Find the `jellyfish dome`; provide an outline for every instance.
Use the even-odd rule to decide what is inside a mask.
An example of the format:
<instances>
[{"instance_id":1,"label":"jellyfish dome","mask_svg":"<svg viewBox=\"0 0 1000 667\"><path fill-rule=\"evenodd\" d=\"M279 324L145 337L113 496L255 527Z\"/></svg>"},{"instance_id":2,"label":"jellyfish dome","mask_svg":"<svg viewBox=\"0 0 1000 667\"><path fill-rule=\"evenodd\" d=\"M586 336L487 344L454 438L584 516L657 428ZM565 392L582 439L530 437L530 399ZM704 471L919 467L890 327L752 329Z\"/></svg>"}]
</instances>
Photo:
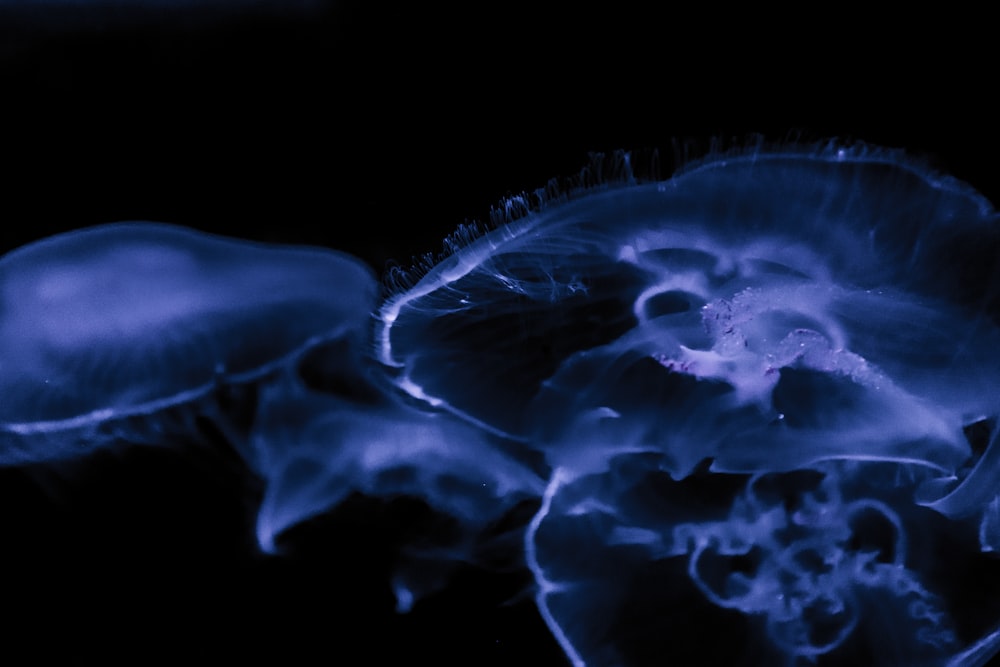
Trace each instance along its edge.
<instances>
[{"instance_id":1,"label":"jellyfish dome","mask_svg":"<svg viewBox=\"0 0 1000 667\"><path fill-rule=\"evenodd\" d=\"M56 459L82 454L128 430L130 436L161 428L170 409L198 402L221 386L251 382L286 364L289 358L322 341L351 341L363 336L376 285L366 265L344 254L320 248L279 247L214 236L175 226L155 223L119 223L79 230L39 241L0 258L0 461L5 464Z\"/></svg>"},{"instance_id":2,"label":"jellyfish dome","mask_svg":"<svg viewBox=\"0 0 1000 667\"><path fill-rule=\"evenodd\" d=\"M506 201L500 225L479 235L464 227L446 243L446 255L431 265L389 275L390 294L380 309L375 351L398 389L420 402L526 444L543 455L552 474L539 511L527 531L525 546L540 611L573 665L712 664L984 664L1000 645L998 605L983 616L971 615L958 592L965 586L942 554L951 549L978 571L990 571L989 555L1000 543L998 421L1000 417L1000 220L992 205L969 186L896 152L825 144L819 148L781 147L710 156L659 182L637 179L628 154L615 155L610 176L595 178L593 167L569 191L553 187ZM737 639L710 650L692 624L734 630Z\"/></svg>"},{"instance_id":3,"label":"jellyfish dome","mask_svg":"<svg viewBox=\"0 0 1000 667\"><path fill-rule=\"evenodd\" d=\"M542 194L540 208L465 244L388 299L381 309L377 351L404 392L492 429L552 446L554 464L561 441L575 444L565 452L579 466L583 441L616 442L615 448L657 449L680 478L709 458L716 469L740 472L792 467L818 459L852 457L916 460L952 473L971 455L962 428L995 412L1000 372L999 225L991 205L966 185L923 168L895 154L872 150L825 148L816 152L793 149L716 157L691 166L664 182L641 183L631 178L626 158L616 180L553 200Z\"/></svg>"}]
</instances>

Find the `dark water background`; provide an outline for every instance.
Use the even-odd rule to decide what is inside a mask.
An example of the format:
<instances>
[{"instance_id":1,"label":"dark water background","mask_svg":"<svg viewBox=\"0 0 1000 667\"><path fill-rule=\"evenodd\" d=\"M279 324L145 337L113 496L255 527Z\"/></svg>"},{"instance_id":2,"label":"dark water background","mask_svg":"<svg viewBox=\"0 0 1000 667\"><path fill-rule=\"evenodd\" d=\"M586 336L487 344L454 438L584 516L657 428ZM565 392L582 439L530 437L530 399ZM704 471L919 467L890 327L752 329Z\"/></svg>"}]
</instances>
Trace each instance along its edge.
<instances>
[{"instance_id":1,"label":"dark water background","mask_svg":"<svg viewBox=\"0 0 1000 667\"><path fill-rule=\"evenodd\" d=\"M1000 202L1000 141L990 100L996 81L982 72L989 43L967 31L976 18L959 19L961 52L945 45L952 30L937 22L919 33L868 24L866 17L842 17L822 28L803 20L728 15L720 10L695 17L620 6L581 15L579 9L478 5L458 13L411 3L318 2L252 10L94 8L83 3L28 9L0 3L0 251L64 230L117 220L159 220L259 240L326 245L354 253L381 272L387 261L437 251L443 235L468 218L484 218L498 198L577 171L591 151L670 146L679 138L703 149L714 136L730 142L758 131L770 139L838 137L909 149ZM424 658L438 664L560 664L560 652L522 589L529 582L521 569L491 575L472 569L457 571L453 585L403 617L395 616L386 577L394 550L413 535L435 530L439 520L417 502L358 499L297 530L284 560L256 553L251 527L258 489L233 453L177 444L171 448L107 453L61 470L0 470L0 611L5 645L29 647L39 659L50 654L135 659L166 655L225 660L272 658L290 664L381 664Z\"/></svg>"}]
</instances>

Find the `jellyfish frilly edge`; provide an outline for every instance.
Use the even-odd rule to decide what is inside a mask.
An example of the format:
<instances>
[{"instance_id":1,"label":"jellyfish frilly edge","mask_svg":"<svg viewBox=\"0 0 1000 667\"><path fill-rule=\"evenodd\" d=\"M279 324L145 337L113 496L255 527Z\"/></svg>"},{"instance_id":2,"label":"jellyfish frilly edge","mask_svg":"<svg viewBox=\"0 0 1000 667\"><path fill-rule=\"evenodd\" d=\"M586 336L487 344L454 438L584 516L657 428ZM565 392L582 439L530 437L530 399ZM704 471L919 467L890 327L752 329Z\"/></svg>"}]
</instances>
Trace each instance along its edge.
<instances>
[{"instance_id":1,"label":"jellyfish frilly edge","mask_svg":"<svg viewBox=\"0 0 1000 667\"><path fill-rule=\"evenodd\" d=\"M172 225L138 222L110 224L67 233L15 250L0 259L3 305L0 320L0 391L4 398L0 410L4 465L84 455L92 448L119 438L161 437L164 423L209 408L204 402L219 386L248 384L287 364L288 359L323 341L360 338L375 297L375 281L366 265L341 253L313 248L280 248L204 234Z\"/></svg>"}]
</instances>

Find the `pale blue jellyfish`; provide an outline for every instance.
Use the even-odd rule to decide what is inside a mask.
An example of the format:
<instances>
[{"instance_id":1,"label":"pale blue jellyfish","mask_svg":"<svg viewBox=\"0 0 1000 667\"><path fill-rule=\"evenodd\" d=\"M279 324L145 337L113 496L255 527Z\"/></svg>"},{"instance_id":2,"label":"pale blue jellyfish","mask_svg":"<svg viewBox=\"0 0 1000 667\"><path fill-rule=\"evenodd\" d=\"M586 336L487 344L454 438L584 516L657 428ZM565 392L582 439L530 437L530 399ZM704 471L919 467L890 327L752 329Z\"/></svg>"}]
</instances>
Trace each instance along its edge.
<instances>
[{"instance_id":1,"label":"pale blue jellyfish","mask_svg":"<svg viewBox=\"0 0 1000 667\"><path fill-rule=\"evenodd\" d=\"M954 575L942 575L941 544L979 560L1000 545L996 427L1000 403L1000 220L990 204L970 187L892 152L830 146L815 150L781 148L710 157L659 183L633 178L628 156L619 156L613 176L563 194L546 191L508 201L511 221L479 236L460 231L439 263L410 275L389 276L396 288L380 309L375 351L400 391L490 432L521 440L542 453L553 472L539 512L527 530L526 550L542 614L574 665L690 663L767 664L833 660L880 664L958 664L992 654L997 643L991 624L961 606ZM692 629L681 617L697 602L699 622L735 631L735 654L711 655L685 642ZM887 619L892 619L891 647L879 646ZM761 495L762 479L783 489Z\"/></svg>"},{"instance_id":2,"label":"pale blue jellyfish","mask_svg":"<svg viewBox=\"0 0 1000 667\"><path fill-rule=\"evenodd\" d=\"M360 346L377 288L368 267L342 253L314 248L278 247L203 234L177 226L149 223L121 223L68 232L15 250L0 258L0 463L43 461L80 455L118 438L160 441L173 424L201 411L223 423L234 415L221 413L215 403L220 392L248 385L293 365L310 347L341 344L348 360Z\"/></svg>"},{"instance_id":3,"label":"pale blue jellyfish","mask_svg":"<svg viewBox=\"0 0 1000 667\"><path fill-rule=\"evenodd\" d=\"M416 601L447 586L450 569L460 563L484 565L475 553L493 548L482 540L485 530L523 502L538 498L545 489L544 475L522 446L454 419L449 413L425 411L402 403L387 395L376 394L363 402L342 394L313 391L297 383L281 382L263 390L252 436L253 450L261 454L257 465L269 479L257 520L257 540L266 551L281 553L282 534L304 521L323 514L355 493L374 498L405 497L422 501L451 525L449 538L438 542L423 536L402 551L390 582L399 611L408 611Z\"/></svg>"}]
</instances>

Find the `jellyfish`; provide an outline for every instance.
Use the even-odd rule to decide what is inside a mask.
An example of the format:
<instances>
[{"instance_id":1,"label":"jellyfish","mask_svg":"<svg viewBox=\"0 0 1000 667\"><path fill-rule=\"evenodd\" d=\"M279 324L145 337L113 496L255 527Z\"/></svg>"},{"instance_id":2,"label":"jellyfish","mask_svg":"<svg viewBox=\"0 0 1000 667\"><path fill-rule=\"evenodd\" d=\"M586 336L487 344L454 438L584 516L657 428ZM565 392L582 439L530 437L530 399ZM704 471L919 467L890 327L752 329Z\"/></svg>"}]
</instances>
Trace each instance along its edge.
<instances>
[{"instance_id":1,"label":"jellyfish","mask_svg":"<svg viewBox=\"0 0 1000 667\"><path fill-rule=\"evenodd\" d=\"M408 612L419 601L447 587L453 569L463 565L490 571L493 551L503 559L520 560L518 526L492 535L491 528L513 516L524 503L532 504L545 490L546 469L537 456L516 442L479 429L445 412L428 411L398 400L389 392L372 393L364 397L320 391L287 379L264 388L252 433L253 449L262 453L260 468L267 471L269 480L256 521L257 541L266 552L282 554L294 528L358 494L374 499L401 498L417 500L444 521L442 534L420 535L392 556L396 560L389 583L399 612Z\"/></svg>"},{"instance_id":2,"label":"jellyfish","mask_svg":"<svg viewBox=\"0 0 1000 667\"><path fill-rule=\"evenodd\" d=\"M552 478L543 507L530 526L526 547L537 576L539 606L574 665L642 665L674 660L687 664L878 664L947 665L964 652L970 636L987 632L981 610L964 609L947 595L964 584L961 568L944 568L928 553L944 544L957 565L976 554L976 541L970 531L957 531L943 516L907 498L920 476L912 473L905 482L884 462L829 461L795 471L739 474L699 472L677 481L648 458L621 455L611 461L607 472L576 476L560 473ZM587 557L568 557L566 547Z\"/></svg>"},{"instance_id":3,"label":"jellyfish","mask_svg":"<svg viewBox=\"0 0 1000 667\"><path fill-rule=\"evenodd\" d=\"M0 318L0 460L4 465L76 457L121 438L155 442L167 430L201 412L224 425L229 416L218 407L219 394L239 395L239 390L290 365L310 347L336 343L346 351L360 344L376 285L367 266L343 254L314 248L282 248L208 235L164 223L120 223L89 228L45 239L6 254L0 261L3 306Z\"/></svg>"},{"instance_id":4,"label":"jellyfish","mask_svg":"<svg viewBox=\"0 0 1000 667\"><path fill-rule=\"evenodd\" d=\"M649 365L647 375L717 387L719 411L753 410L761 428L821 441L810 450L823 451L825 432L835 441L847 421L861 440L880 440L880 447L865 447L867 457L907 458L893 449L903 442L935 442L928 462L951 471L970 453L961 428L992 411L998 358L996 251L1000 237L992 207L966 185L924 171L888 152L826 148L817 152L789 150L717 158L692 166L664 182L636 183L626 174L605 187L573 193L563 202L547 205L462 246L384 303L376 343L381 361L397 370L395 383L414 397L515 437L548 441L572 419L552 419L553 410L595 419L623 410L607 397L582 398L587 392L602 392L636 365ZM691 455L676 471L682 477L696 462L713 457L718 467L754 468L760 465L783 465L784 451L765 461L738 462L713 447L666 446L672 456ZM805 402L833 394L843 410L805 416ZM751 457L752 447L736 447L740 457ZM753 430L736 417L738 434Z\"/></svg>"},{"instance_id":5,"label":"jellyfish","mask_svg":"<svg viewBox=\"0 0 1000 667\"><path fill-rule=\"evenodd\" d=\"M964 610L938 554L943 543L978 564L998 545L996 423L1000 397L1000 222L993 206L971 187L892 150L827 144L816 147L765 147L711 156L684 167L666 181L638 178L627 153L600 159L567 189L556 186L506 200L493 229L460 228L436 262L387 276L391 292L380 307L374 345L393 385L414 400L537 450L552 472L540 509L526 532L525 553L536 580L538 608L573 665L610 665L699 659L696 646L671 642L688 627L677 615L696 602L708 610L702 621L733 628L748 653L720 658L726 664L842 660L890 664L943 664L996 651L990 624ZM887 617L895 623L897 650L878 649Z\"/></svg>"}]
</instances>

